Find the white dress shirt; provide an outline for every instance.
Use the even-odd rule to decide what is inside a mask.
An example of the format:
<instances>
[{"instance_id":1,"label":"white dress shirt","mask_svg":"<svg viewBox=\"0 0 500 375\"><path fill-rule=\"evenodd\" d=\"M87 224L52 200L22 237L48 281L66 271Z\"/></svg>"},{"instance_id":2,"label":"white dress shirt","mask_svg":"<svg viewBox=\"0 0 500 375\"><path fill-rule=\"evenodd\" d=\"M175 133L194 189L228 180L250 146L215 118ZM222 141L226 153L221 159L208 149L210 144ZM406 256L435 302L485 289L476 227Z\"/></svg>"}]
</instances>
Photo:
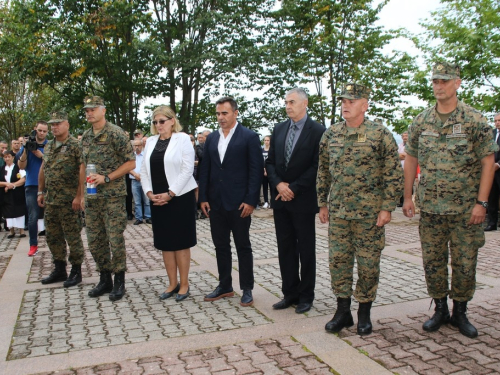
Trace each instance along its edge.
<instances>
[{"instance_id":1,"label":"white dress shirt","mask_svg":"<svg viewBox=\"0 0 500 375\"><path fill-rule=\"evenodd\" d=\"M223 162L226 151L229 143L231 139L234 134L235 130L239 123L235 123L237 124L231 129L230 129L229 133L226 138L223 133L223 130L219 128L220 137L219 139L218 146L218 150L220 158L221 163Z\"/></svg>"}]
</instances>

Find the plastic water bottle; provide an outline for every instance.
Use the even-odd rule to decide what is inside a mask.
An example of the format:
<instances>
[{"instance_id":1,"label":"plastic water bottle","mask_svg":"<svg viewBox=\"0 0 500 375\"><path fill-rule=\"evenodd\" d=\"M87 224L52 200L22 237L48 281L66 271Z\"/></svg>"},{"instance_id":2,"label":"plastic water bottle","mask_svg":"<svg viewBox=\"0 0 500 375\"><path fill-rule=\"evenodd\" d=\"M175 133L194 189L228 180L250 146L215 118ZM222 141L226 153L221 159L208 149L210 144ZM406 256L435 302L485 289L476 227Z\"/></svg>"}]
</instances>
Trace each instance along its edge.
<instances>
[{"instance_id":1,"label":"plastic water bottle","mask_svg":"<svg viewBox=\"0 0 500 375\"><path fill-rule=\"evenodd\" d=\"M96 172L96 168L95 164L88 164L86 168L86 173L87 179L86 177L87 191L87 195L96 195L97 193L97 188L95 184L94 183L90 183L89 179L89 175L91 174L95 174Z\"/></svg>"}]
</instances>

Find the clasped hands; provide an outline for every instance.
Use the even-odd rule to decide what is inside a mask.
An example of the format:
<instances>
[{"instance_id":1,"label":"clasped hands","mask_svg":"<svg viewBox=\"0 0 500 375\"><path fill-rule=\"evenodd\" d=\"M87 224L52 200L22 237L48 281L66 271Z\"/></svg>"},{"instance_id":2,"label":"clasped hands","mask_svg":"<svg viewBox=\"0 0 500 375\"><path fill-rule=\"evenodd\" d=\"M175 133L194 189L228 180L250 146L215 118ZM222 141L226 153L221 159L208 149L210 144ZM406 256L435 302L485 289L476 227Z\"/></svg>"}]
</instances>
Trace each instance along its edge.
<instances>
[{"instance_id":1,"label":"clasped hands","mask_svg":"<svg viewBox=\"0 0 500 375\"><path fill-rule=\"evenodd\" d=\"M168 194L168 193L153 194L152 192L148 192L147 196L153 204L154 205L158 206L162 206L166 204L172 199Z\"/></svg>"},{"instance_id":2,"label":"clasped hands","mask_svg":"<svg viewBox=\"0 0 500 375\"><path fill-rule=\"evenodd\" d=\"M290 201L295 198L294 197L294 193L289 187L289 183L285 182L280 182L276 187L278 194L275 199L275 200L279 200L280 199L283 201Z\"/></svg>"}]
</instances>

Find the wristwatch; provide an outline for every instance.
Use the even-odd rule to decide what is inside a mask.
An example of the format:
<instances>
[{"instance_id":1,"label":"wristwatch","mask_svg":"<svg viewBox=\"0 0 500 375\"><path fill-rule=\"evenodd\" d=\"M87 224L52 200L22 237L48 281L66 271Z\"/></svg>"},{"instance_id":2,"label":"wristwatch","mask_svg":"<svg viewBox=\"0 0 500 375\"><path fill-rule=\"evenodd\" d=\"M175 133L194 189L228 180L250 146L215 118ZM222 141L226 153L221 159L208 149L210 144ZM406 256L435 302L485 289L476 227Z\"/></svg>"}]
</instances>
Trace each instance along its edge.
<instances>
[{"instance_id":1,"label":"wristwatch","mask_svg":"<svg viewBox=\"0 0 500 375\"><path fill-rule=\"evenodd\" d=\"M108 175L107 174L104 178L105 183L109 183L111 181Z\"/></svg>"},{"instance_id":2,"label":"wristwatch","mask_svg":"<svg viewBox=\"0 0 500 375\"><path fill-rule=\"evenodd\" d=\"M488 202L484 201L482 201L476 200L476 204L478 204L487 209L488 207Z\"/></svg>"}]
</instances>

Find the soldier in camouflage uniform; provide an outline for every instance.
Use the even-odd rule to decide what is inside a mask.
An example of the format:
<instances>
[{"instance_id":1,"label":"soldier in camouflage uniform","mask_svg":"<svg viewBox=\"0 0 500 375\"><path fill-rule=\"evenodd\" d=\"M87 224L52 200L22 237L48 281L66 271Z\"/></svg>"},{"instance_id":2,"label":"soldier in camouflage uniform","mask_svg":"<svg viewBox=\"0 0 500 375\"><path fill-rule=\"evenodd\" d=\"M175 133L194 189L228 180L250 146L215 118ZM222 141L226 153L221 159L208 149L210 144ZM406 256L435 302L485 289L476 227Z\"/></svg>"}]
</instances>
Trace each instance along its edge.
<instances>
[{"instance_id":1,"label":"soldier in camouflage uniform","mask_svg":"<svg viewBox=\"0 0 500 375\"><path fill-rule=\"evenodd\" d=\"M384 225L391 221L391 213L396 207L402 181L402 172L397 151L398 147L391 132L385 127L365 118L370 90L362 85L351 83L345 86L339 98L342 102L342 115L345 121L333 125L323 134L320 144L317 184L319 215L322 223L329 222L329 264L333 291L337 298L337 310L332 320L326 324L325 329L334 333L354 324L350 310L352 290L354 261L356 257L359 277L354 294L359 303L357 332L361 335L371 334L372 330L370 315L371 306L376 296L380 270L380 257L385 244L385 232Z\"/></svg>"},{"instance_id":2,"label":"soldier in camouflage uniform","mask_svg":"<svg viewBox=\"0 0 500 375\"><path fill-rule=\"evenodd\" d=\"M484 245L484 234L481 224L485 219L488 197L494 175L494 153L498 148L492 137L492 129L480 113L457 99L457 90L460 85L460 70L457 65L445 62L438 62L433 66L432 83L437 104L418 115L410 127L406 147L405 172L405 186L403 211L406 216L413 217L415 208L411 198L413 182L418 163L421 169L421 177L417 192L417 199L421 212L419 232L423 251L422 255L428 292L436 304L434 316L423 324L423 330L435 331L444 323L450 322L466 336L473 338L477 336L477 330L468 320L466 315L467 303L472 299L475 289L475 277L478 249ZM452 279L450 291L448 284L448 271L447 266L449 253L451 253ZM448 294L454 303L453 314L450 318L447 301Z\"/></svg>"},{"instance_id":3,"label":"soldier in camouflage uniform","mask_svg":"<svg viewBox=\"0 0 500 375\"><path fill-rule=\"evenodd\" d=\"M124 175L128 173L135 168L135 156L130 143L122 129L108 122L105 117L106 109L102 98L95 96L84 98L84 107L87 121L92 124L91 128L84 132L81 140L82 158L85 168L89 164L96 164L96 173L87 177L88 181L97 185L97 194L91 195L85 194L86 231L90 250L100 273L100 280L96 287L89 291L89 297L97 297L110 292L109 299L113 301L121 299L125 292L126 253L123 233L126 227L127 219L125 205L125 198L127 194ZM84 170L81 175L82 184L86 177ZM110 275L115 272L114 284Z\"/></svg>"},{"instance_id":4,"label":"soldier in camouflage uniform","mask_svg":"<svg viewBox=\"0 0 500 375\"><path fill-rule=\"evenodd\" d=\"M80 174L81 162L81 152L78 141L69 135L69 125L67 112L53 112L48 122L51 126L54 139L48 142L44 151L42 164L38 176L38 191L37 202L40 207L46 207L44 215L46 230L46 240L52 255L55 268L49 276L41 280L41 284L49 284L64 281L64 288L76 285L82 281L81 267L84 257L84 250L81 235L81 224L79 214L83 190L76 177ZM66 269L66 241L70 249L69 260L72 266L69 278Z\"/></svg>"}]
</instances>

